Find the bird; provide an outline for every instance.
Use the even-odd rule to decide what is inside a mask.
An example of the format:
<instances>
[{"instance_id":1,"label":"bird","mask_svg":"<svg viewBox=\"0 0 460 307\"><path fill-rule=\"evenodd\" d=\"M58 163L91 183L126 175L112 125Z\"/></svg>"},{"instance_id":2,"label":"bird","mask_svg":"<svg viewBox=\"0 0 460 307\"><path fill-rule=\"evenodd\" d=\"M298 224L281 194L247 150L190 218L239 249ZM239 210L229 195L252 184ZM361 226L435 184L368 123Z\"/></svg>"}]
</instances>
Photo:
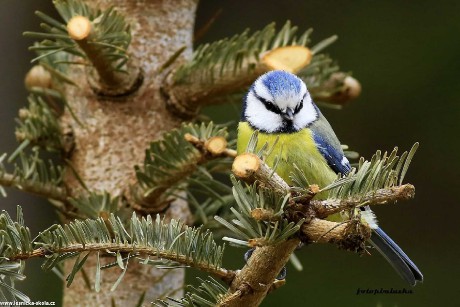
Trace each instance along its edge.
<instances>
[{"instance_id":1,"label":"bird","mask_svg":"<svg viewBox=\"0 0 460 307\"><path fill-rule=\"evenodd\" d=\"M276 173L292 186L290 175L296 165L304 170L308 182L324 187L336 180L338 174L347 175L352 169L348 160L345 156L340 143L332 127L314 102L303 80L292 73L280 70L274 70L261 75L250 87L243 101L241 117L238 127L237 148L238 155L244 152L254 131L258 131L258 147L266 143L273 147L270 154L264 160L269 166L273 166L277 159ZM360 207L362 221L371 228L371 236L368 242L387 260L400 276L412 286L423 281L423 274L395 242L379 227L376 217L369 207ZM317 200L327 198L326 191L316 196Z\"/></svg>"}]
</instances>

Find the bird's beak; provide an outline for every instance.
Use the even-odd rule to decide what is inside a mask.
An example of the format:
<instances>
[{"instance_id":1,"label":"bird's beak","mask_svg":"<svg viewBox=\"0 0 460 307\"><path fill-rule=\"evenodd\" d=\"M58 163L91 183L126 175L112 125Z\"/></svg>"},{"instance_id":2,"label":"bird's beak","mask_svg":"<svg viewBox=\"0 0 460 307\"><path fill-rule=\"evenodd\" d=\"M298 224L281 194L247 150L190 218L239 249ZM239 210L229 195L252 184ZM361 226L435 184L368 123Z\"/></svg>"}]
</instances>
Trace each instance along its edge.
<instances>
[{"instance_id":1,"label":"bird's beak","mask_svg":"<svg viewBox=\"0 0 460 307\"><path fill-rule=\"evenodd\" d=\"M293 109L290 108L286 108L285 113L284 111L281 115L283 119L289 121L293 121L294 117L294 113Z\"/></svg>"}]
</instances>

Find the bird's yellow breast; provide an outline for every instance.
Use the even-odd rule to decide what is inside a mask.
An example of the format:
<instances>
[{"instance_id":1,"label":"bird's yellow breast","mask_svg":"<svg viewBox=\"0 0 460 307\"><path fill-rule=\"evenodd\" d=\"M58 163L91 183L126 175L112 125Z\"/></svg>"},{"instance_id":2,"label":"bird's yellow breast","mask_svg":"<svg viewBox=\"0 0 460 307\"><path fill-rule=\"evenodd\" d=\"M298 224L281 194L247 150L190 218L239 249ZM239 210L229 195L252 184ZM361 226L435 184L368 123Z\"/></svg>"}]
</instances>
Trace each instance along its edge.
<instances>
[{"instance_id":1,"label":"bird's yellow breast","mask_svg":"<svg viewBox=\"0 0 460 307\"><path fill-rule=\"evenodd\" d=\"M269 166L273 166L276 157L280 155L281 159L275 171L289 184L293 183L289 177L294 168L294 163L303 170L308 180L309 184L316 184L323 188L336 179L336 175L333 170L329 167L326 161L317 148L310 129L306 128L294 133L263 133L259 132L257 149L259 150L265 143L268 143L270 149L279 136L279 139L270 155L266 158L266 162ZM254 131L247 122L240 122L238 129L237 152L241 153L245 152L248 143Z\"/></svg>"}]
</instances>

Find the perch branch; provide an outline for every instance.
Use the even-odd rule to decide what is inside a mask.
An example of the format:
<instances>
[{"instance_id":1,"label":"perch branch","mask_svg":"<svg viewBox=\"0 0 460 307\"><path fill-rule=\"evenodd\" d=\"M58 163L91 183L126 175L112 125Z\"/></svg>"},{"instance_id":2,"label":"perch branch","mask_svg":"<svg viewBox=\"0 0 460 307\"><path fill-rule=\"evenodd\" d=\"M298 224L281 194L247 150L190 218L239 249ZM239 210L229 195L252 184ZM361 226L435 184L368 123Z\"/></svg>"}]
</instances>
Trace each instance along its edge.
<instances>
[{"instance_id":1,"label":"perch branch","mask_svg":"<svg viewBox=\"0 0 460 307\"><path fill-rule=\"evenodd\" d=\"M415 187L409 183L404 185L398 186L378 190L359 197L354 197L347 199L340 199L312 200L308 202L314 212L314 216L318 218L325 218L330 215L348 209L363 205L377 205L396 202L399 200L408 200L413 198L415 194ZM256 155L251 153L244 153L235 158L232 168L233 173L240 179L248 183L259 182L264 186L271 189L277 190L283 193L288 193L291 189L284 180L280 177L265 163ZM307 196L301 197L302 203L311 199L318 190L316 184L309 187L313 194Z\"/></svg>"},{"instance_id":2,"label":"perch branch","mask_svg":"<svg viewBox=\"0 0 460 307\"><path fill-rule=\"evenodd\" d=\"M297 247L300 243L300 239L294 238L275 245L259 247L253 252L247 263L242 270L238 272L230 286L226 296L221 299L218 306L222 307L241 306L258 306L265 297L275 282L275 279L281 270L286 264L291 254Z\"/></svg>"},{"instance_id":3,"label":"perch branch","mask_svg":"<svg viewBox=\"0 0 460 307\"><path fill-rule=\"evenodd\" d=\"M251 217L258 221L277 221L281 219L281 217L279 216L274 215L274 213L272 209L256 208L251 211Z\"/></svg>"},{"instance_id":4,"label":"perch branch","mask_svg":"<svg viewBox=\"0 0 460 307\"><path fill-rule=\"evenodd\" d=\"M302 238L302 242L309 243L334 243L338 245L342 248L355 250L356 251L363 251L365 248L363 244L366 240L370 238L371 233L369 227L360 223L358 220L352 220L340 223L328 221L316 218L314 218L308 223L303 224L300 231L300 235Z\"/></svg>"},{"instance_id":5,"label":"perch branch","mask_svg":"<svg viewBox=\"0 0 460 307\"><path fill-rule=\"evenodd\" d=\"M362 223L359 215L347 221L340 223L320 219L332 214L364 204L381 204L402 199L411 199L414 194L414 186L406 185L380 190L370 193L359 199L333 200L316 201L311 199L320 189L315 185L311 185L309 195L302 197L297 197L297 203L292 199L286 208L284 216L288 221L298 222L302 217L306 221L301 227L297 236L279 244L257 248L242 271L237 273L226 295L220 302L219 306L258 306L269 291L273 284L275 278L291 254L300 242L311 243L333 243L344 249L362 253L366 250L365 242L370 238L371 231L368 225ZM235 158L232 168L234 175L248 183L258 182L262 186L279 191L284 194L290 191L288 184L257 156L251 153L244 153ZM252 210L251 215L258 220L271 220L270 212Z\"/></svg>"},{"instance_id":6,"label":"perch branch","mask_svg":"<svg viewBox=\"0 0 460 307\"><path fill-rule=\"evenodd\" d=\"M368 205L377 205L397 202L399 200L408 200L413 198L415 194L415 187L410 184L406 184L402 185L378 190L359 197L354 197L346 199L312 200L310 204L313 210L315 211L318 218L325 218L330 215L349 209L356 207L363 204Z\"/></svg>"}]
</instances>

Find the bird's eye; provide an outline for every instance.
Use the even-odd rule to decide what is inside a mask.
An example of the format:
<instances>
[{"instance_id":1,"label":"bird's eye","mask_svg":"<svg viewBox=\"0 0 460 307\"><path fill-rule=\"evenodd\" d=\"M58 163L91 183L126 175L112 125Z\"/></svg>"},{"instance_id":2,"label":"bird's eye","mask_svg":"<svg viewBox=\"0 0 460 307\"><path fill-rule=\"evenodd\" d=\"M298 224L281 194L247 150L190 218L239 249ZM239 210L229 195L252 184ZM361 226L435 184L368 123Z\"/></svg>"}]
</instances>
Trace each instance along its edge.
<instances>
[{"instance_id":1,"label":"bird's eye","mask_svg":"<svg viewBox=\"0 0 460 307\"><path fill-rule=\"evenodd\" d=\"M304 101L307 94L305 94L299 104L295 107L294 112L294 114L297 114L303 107L303 101Z\"/></svg>"},{"instance_id":2,"label":"bird's eye","mask_svg":"<svg viewBox=\"0 0 460 307\"><path fill-rule=\"evenodd\" d=\"M258 100L260 100L264 105L266 109L277 114L281 114L282 113L278 106L277 106L273 103L262 97L258 95L254 91L254 94Z\"/></svg>"},{"instance_id":3,"label":"bird's eye","mask_svg":"<svg viewBox=\"0 0 460 307\"><path fill-rule=\"evenodd\" d=\"M303 105L303 101L302 101L295 107L294 112L294 114L296 114L302 109Z\"/></svg>"},{"instance_id":4,"label":"bird's eye","mask_svg":"<svg viewBox=\"0 0 460 307\"><path fill-rule=\"evenodd\" d=\"M267 100L263 99L262 101L264 104L267 110L271 111L275 113L280 114L281 112L281 111L276 105L271 102Z\"/></svg>"}]
</instances>

